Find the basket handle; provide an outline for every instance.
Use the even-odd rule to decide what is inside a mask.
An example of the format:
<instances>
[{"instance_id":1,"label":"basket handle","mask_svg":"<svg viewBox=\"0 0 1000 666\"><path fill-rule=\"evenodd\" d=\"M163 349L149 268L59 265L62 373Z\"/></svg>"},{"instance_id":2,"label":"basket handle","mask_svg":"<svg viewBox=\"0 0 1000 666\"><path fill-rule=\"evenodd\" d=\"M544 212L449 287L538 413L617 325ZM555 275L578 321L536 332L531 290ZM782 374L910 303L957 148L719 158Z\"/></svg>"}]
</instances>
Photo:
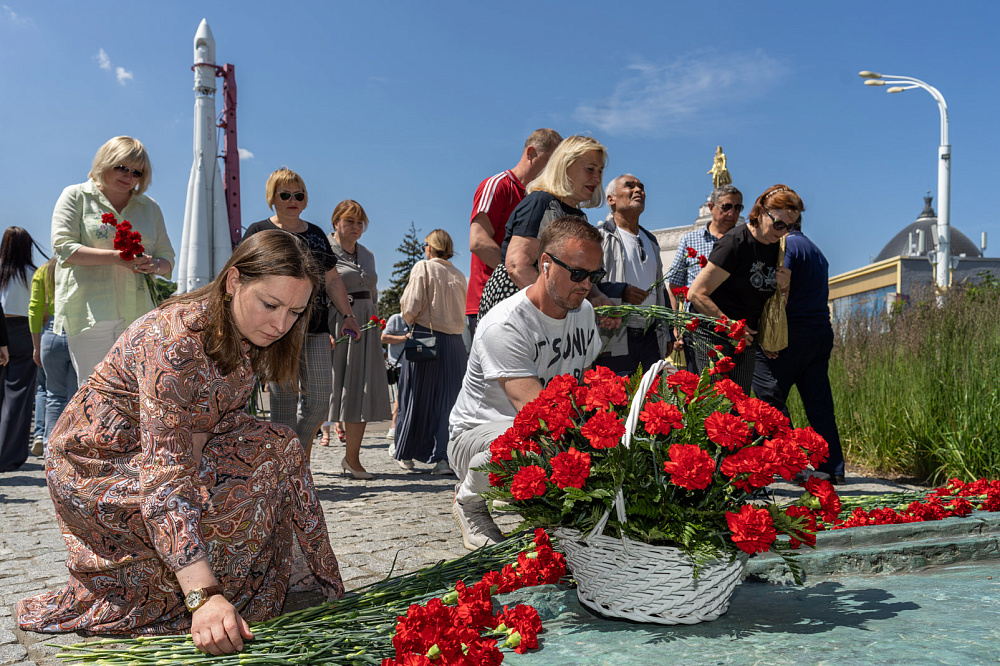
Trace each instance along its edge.
<instances>
[{"instance_id":1,"label":"basket handle","mask_svg":"<svg viewBox=\"0 0 1000 666\"><path fill-rule=\"evenodd\" d=\"M649 388L666 367L675 367L667 361L661 359L645 372L631 402L625 425L626 429L621 440L621 445L629 448L633 434L638 426L639 416ZM619 522L624 525L627 521L625 510L625 502L621 486L616 489L614 505ZM602 536L605 527L611 515L610 510L606 510L590 534L586 537L585 541ZM627 547L624 535L622 535L623 544Z\"/></svg>"}]
</instances>

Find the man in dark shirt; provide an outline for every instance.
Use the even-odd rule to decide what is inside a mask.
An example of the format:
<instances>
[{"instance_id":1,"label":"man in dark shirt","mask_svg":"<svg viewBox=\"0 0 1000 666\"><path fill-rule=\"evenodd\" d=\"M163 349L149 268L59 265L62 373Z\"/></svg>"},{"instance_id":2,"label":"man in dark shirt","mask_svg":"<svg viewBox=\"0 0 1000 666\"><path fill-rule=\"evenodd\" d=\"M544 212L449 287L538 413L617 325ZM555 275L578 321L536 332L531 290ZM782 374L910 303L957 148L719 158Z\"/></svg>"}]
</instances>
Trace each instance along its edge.
<instances>
[{"instance_id":1,"label":"man in dark shirt","mask_svg":"<svg viewBox=\"0 0 1000 666\"><path fill-rule=\"evenodd\" d=\"M817 471L830 475L833 484L845 484L845 463L836 422L828 369L834 338L828 305L829 291L828 281L829 265L821 250L795 226L787 236L784 264L791 272L790 292L786 308L789 346L773 358L768 358L758 346L752 387L756 395L789 416L786 401L792 385L797 386L811 427L826 440L829 446L829 459L817 467Z\"/></svg>"}]
</instances>

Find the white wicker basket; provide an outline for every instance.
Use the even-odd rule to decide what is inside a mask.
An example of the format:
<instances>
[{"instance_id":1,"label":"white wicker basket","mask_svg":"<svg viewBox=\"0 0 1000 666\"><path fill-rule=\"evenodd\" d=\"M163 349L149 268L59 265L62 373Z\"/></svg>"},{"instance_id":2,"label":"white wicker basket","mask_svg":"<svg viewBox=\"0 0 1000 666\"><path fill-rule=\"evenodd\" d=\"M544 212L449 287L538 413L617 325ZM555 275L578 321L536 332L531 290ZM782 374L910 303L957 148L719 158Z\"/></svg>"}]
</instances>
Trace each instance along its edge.
<instances>
[{"instance_id":1,"label":"white wicker basket","mask_svg":"<svg viewBox=\"0 0 1000 666\"><path fill-rule=\"evenodd\" d=\"M665 624L693 624L717 619L728 610L730 598L742 578L747 558L742 552L733 561L717 560L701 565L696 579L691 558L681 550L665 546L654 546L623 537L619 539L603 536L603 530L610 515L607 511L590 535L584 538L579 531L560 527L554 531L578 586L578 596L582 604L603 614L635 621ZM631 405L621 446L629 446L648 388L666 365L661 360L644 375ZM624 499L620 488L614 502L620 524L626 522Z\"/></svg>"}]
</instances>

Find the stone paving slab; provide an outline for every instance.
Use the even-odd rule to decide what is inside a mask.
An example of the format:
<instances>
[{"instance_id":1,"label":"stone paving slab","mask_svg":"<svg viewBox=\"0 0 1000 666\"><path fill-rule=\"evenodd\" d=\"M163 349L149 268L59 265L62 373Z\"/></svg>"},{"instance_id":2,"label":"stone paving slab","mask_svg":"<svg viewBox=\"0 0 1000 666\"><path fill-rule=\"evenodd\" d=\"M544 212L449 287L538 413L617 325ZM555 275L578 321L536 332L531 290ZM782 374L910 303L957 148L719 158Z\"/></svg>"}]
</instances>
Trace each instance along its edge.
<instances>
[{"instance_id":1,"label":"stone paving slab","mask_svg":"<svg viewBox=\"0 0 1000 666\"><path fill-rule=\"evenodd\" d=\"M311 456L314 478L345 583L349 591L389 576L412 571L466 554L450 511L456 480L455 476L433 476L426 464L410 472L400 469L387 453L389 441L384 436L389 423L372 423L363 444L362 459L368 470L377 475L373 481L358 481L342 475L340 465L345 449L336 441L331 447L313 447ZM81 634L48 635L23 632L13 626L12 605L35 590L60 588L66 581L64 562L66 552L45 483L41 458L32 457L20 470L0 476L0 664L61 664L48 644L71 644L88 638ZM851 484L837 488L843 495L896 492L914 487L872 479L853 479ZM790 484L777 484L777 495L795 497L801 490ZM500 514L497 522L508 532L517 525L516 516ZM289 599L289 607L301 607L316 602L307 595Z\"/></svg>"}]
</instances>

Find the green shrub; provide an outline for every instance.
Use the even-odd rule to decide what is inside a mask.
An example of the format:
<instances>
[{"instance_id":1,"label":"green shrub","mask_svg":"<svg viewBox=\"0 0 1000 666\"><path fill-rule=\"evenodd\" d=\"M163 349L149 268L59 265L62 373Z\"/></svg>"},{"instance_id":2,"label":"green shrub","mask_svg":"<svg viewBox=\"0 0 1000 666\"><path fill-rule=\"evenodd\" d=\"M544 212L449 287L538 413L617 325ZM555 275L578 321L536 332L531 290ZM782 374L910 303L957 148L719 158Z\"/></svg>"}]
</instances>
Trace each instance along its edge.
<instances>
[{"instance_id":1,"label":"green shrub","mask_svg":"<svg viewBox=\"0 0 1000 666\"><path fill-rule=\"evenodd\" d=\"M829 370L838 426L847 459L880 471L910 475L936 482L955 477L965 480L1000 477L1000 305L1000 283L988 275L980 285L953 287L938 300L931 292L888 315L855 318L838 323L838 335ZM796 425L807 423L797 393L788 403Z\"/></svg>"}]
</instances>

